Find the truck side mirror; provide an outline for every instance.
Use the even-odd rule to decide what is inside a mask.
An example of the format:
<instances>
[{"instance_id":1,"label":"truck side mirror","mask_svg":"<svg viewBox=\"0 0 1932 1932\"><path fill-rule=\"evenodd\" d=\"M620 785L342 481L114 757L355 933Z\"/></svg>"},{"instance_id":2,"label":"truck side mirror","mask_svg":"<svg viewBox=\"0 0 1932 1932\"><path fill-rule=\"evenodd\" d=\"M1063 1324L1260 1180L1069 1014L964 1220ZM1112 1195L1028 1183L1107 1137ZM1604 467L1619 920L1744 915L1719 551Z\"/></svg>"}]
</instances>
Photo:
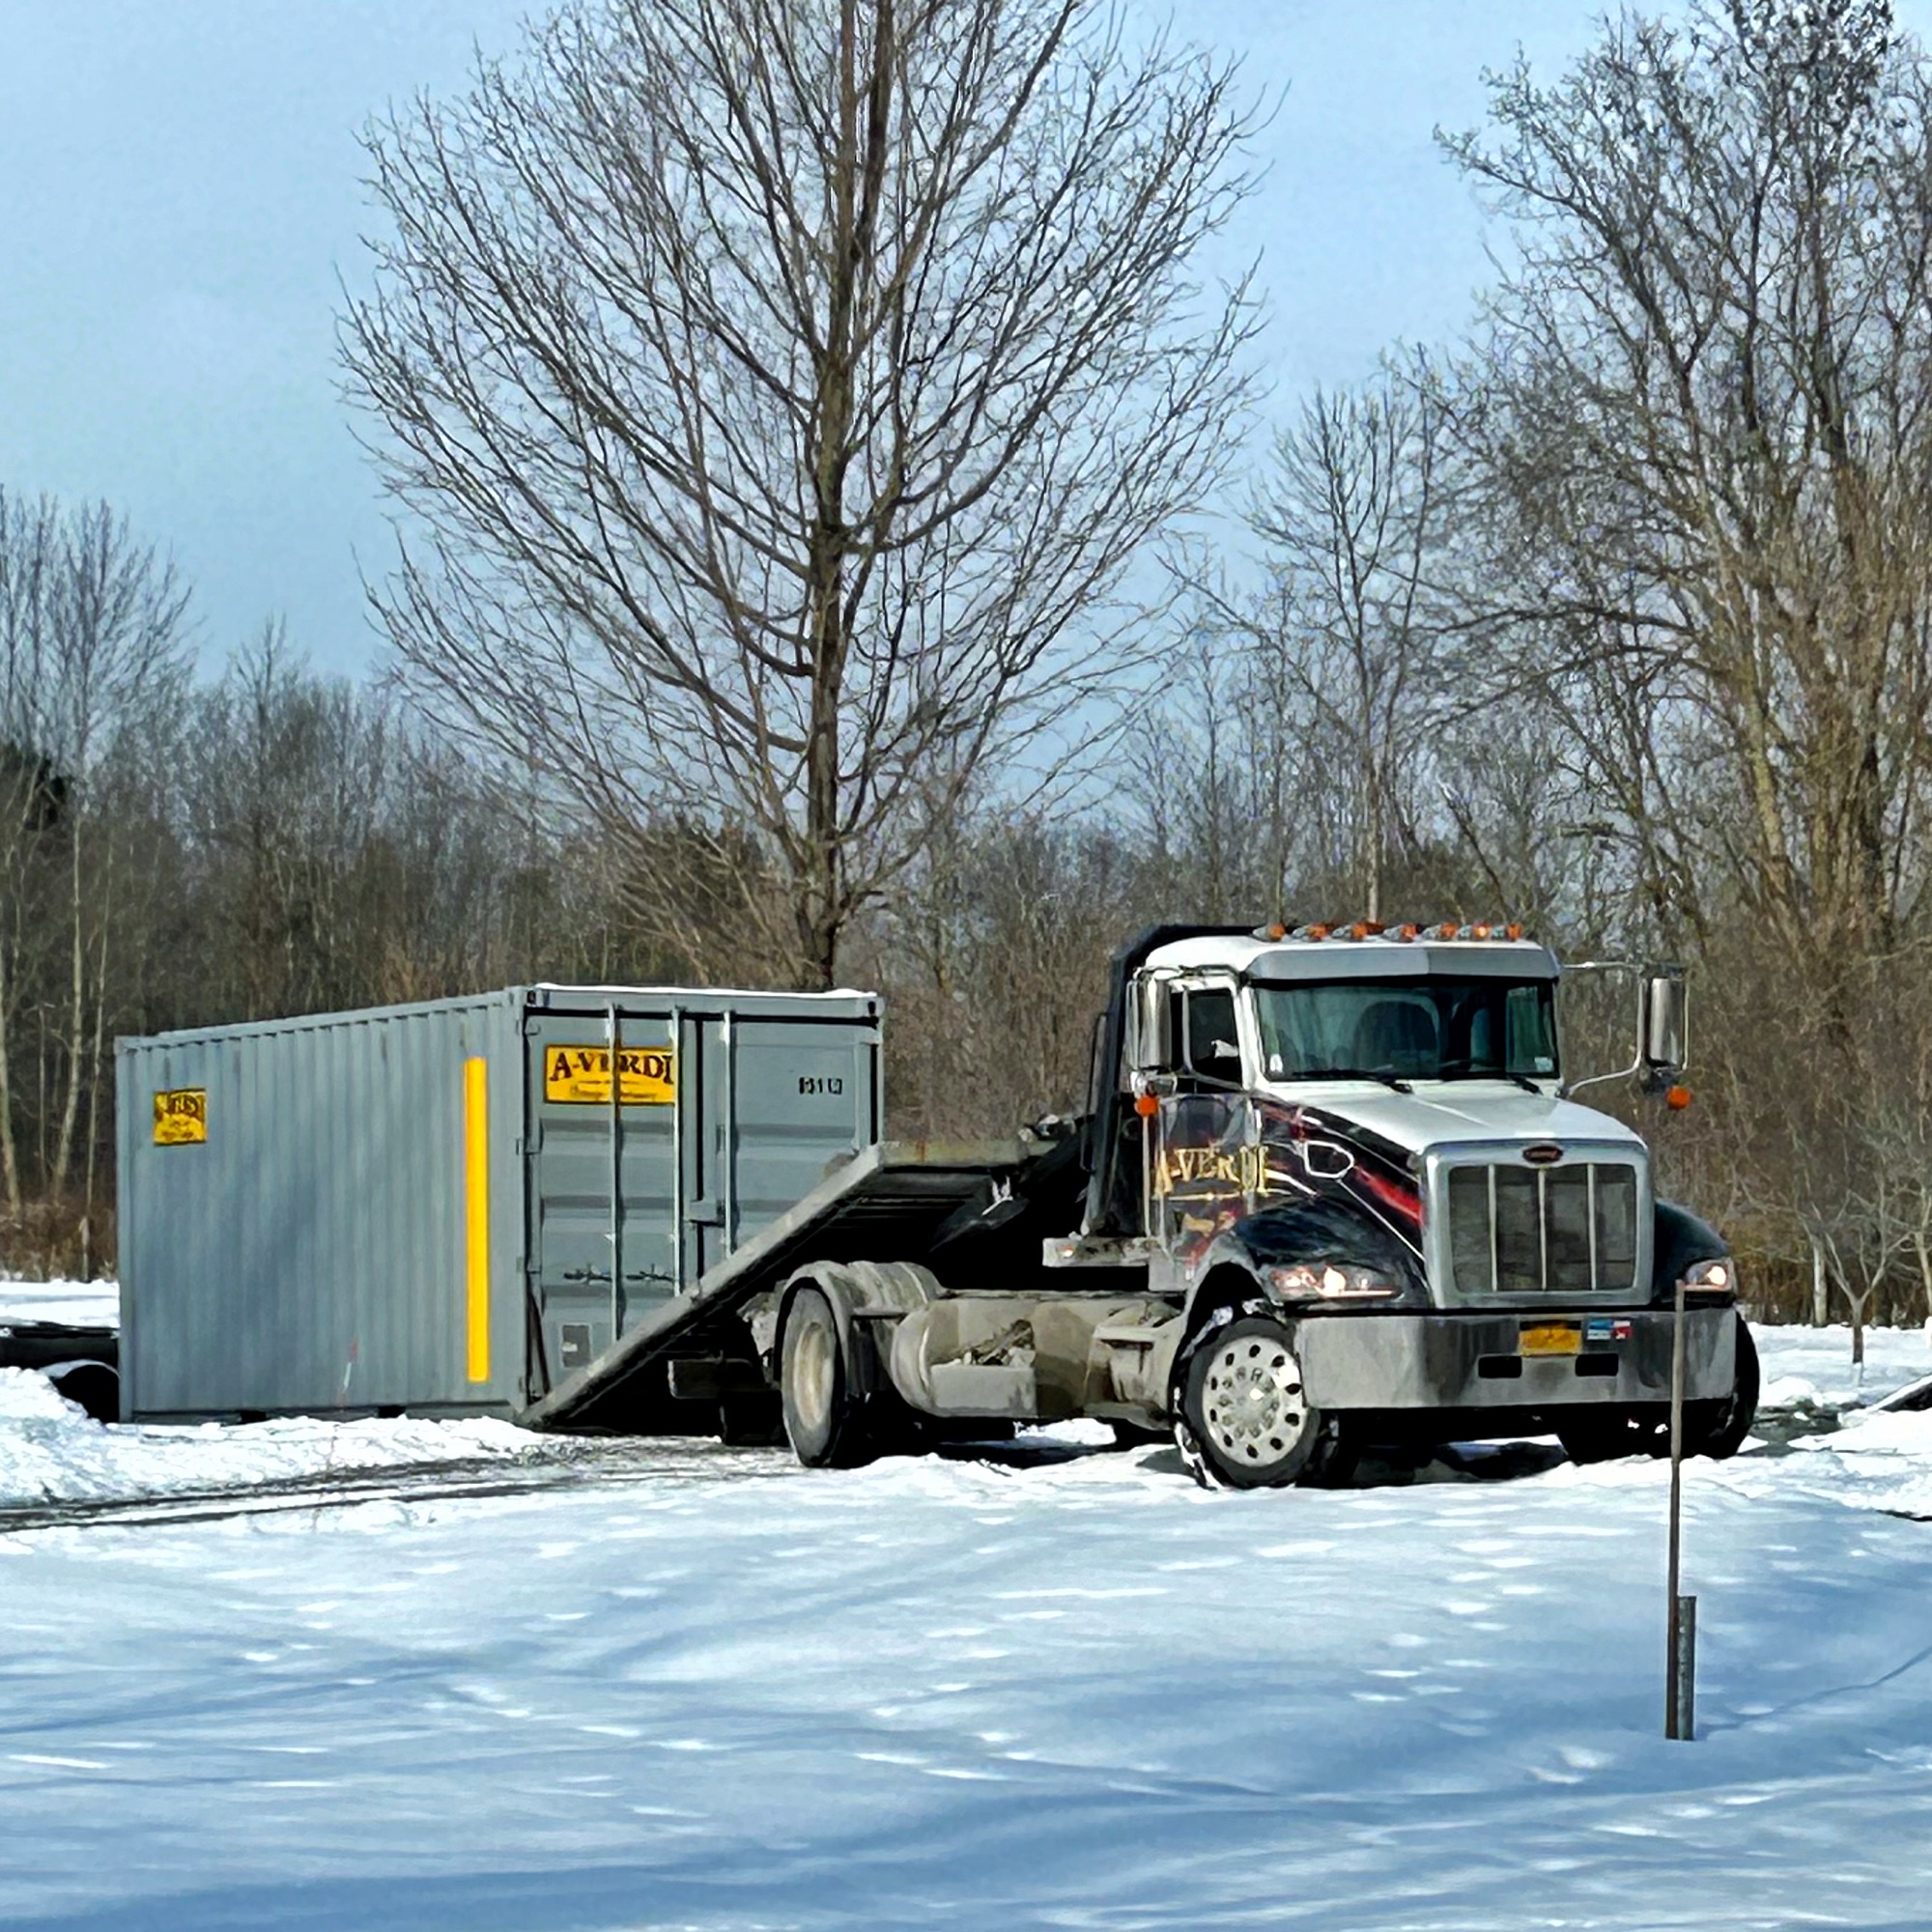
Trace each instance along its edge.
<instances>
[{"instance_id":1,"label":"truck side mirror","mask_svg":"<svg viewBox=\"0 0 1932 1932\"><path fill-rule=\"evenodd\" d=\"M1688 1063L1688 999L1684 969L1680 966L1653 966L1646 968L1641 986L1639 1020L1639 1059L1648 1069L1681 1071Z\"/></svg>"},{"instance_id":2,"label":"truck side mirror","mask_svg":"<svg viewBox=\"0 0 1932 1932\"><path fill-rule=\"evenodd\" d=\"M1174 1065L1170 1034L1170 996L1168 984L1151 976L1134 980L1128 1009L1127 1066L1132 1073L1147 1073L1166 1071Z\"/></svg>"}]
</instances>

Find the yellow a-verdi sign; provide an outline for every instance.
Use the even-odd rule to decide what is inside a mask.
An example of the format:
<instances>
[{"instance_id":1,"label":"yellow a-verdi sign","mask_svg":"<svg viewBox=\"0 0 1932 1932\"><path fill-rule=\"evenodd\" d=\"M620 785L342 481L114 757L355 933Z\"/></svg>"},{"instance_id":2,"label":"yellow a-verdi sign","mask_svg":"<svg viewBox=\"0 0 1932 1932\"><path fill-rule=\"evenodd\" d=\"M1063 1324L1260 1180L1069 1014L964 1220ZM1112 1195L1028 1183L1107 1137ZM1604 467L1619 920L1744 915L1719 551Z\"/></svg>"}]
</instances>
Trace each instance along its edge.
<instances>
[{"instance_id":1,"label":"yellow a-verdi sign","mask_svg":"<svg viewBox=\"0 0 1932 1932\"><path fill-rule=\"evenodd\" d=\"M206 1143L208 1137L207 1095L205 1088L155 1092L153 1098L154 1115L153 1141L156 1146L175 1146Z\"/></svg>"},{"instance_id":2,"label":"yellow a-verdi sign","mask_svg":"<svg viewBox=\"0 0 1932 1932\"><path fill-rule=\"evenodd\" d=\"M611 1104L611 1052L608 1045L547 1045L544 1062L544 1096L552 1104ZM625 1105L669 1104L676 1098L674 1055L670 1047L624 1047L620 1056L621 1101Z\"/></svg>"}]
</instances>

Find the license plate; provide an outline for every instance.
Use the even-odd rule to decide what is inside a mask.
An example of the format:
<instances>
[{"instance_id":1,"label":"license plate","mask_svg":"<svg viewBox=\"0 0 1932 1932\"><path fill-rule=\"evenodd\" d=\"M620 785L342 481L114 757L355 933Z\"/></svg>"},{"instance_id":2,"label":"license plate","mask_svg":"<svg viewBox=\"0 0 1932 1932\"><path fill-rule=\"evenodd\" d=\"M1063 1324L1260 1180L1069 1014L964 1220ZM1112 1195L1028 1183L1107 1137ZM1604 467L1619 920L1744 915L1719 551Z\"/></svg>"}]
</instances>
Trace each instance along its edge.
<instances>
[{"instance_id":1,"label":"license plate","mask_svg":"<svg viewBox=\"0 0 1932 1932\"><path fill-rule=\"evenodd\" d=\"M1525 1356L1576 1355L1581 1350L1581 1332L1579 1324L1569 1322L1522 1324L1520 1333L1520 1350Z\"/></svg>"}]
</instances>

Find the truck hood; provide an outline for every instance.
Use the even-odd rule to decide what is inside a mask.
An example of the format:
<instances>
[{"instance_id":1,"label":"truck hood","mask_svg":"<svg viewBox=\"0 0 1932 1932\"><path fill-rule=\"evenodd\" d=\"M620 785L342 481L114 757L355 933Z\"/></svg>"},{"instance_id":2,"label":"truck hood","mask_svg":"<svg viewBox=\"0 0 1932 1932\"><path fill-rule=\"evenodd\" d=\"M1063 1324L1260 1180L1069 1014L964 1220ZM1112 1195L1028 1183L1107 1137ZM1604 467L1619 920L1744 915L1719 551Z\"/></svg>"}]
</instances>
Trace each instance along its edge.
<instances>
[{"instance_id":1,"label":"truck hood","mask_svg":"<svg viewBox=\"0 0 1932 1932\"><path fill-rule=\"evenodd\" d=\"M1412 1094L1401 1094L1372 1081L1269 1082L1264 1091L1283 1102L1307 1106L1353 1122L1412 1153L1442 1144L1490 1140L1517 1142L1583 1140L1625 1143L1639 1150L1644 1142L1628 1125L1601 1112L1549 1094L1533 1094L1506 1081L1415 1082Z\"/></svg>"}]
</instances>

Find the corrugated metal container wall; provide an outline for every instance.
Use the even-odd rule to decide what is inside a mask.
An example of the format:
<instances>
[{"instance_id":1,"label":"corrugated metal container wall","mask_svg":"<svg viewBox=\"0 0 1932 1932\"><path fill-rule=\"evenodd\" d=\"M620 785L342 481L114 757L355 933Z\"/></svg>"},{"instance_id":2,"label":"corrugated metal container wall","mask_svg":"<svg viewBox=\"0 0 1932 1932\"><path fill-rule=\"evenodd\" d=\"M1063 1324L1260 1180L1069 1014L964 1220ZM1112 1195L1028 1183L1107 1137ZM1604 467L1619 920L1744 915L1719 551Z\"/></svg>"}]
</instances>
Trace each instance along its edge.
<instances>
[{"instance_id":1,"label":"corrugated metal container wall","mask_svg":"<svg viewBox=\"0 0 1932 1932\"><path fill-rule=\"evenodd\" d=\"M521 1071L516 1000L501 996L118 1043L124 1414L149 1416L406 1406L510 1409L524 1370L516 1264ZM469 1206L480 1195L488 1213L482 1292L471 1295ZM466 1110L480 1105L487 1179L469 1171ZM483 1063L482 1094L469 1065Z\"/></svg>"},{"instance_id":2,"label":"corrugated metal container wall","mask_svg":"<svg viewBox=\"0 0 1932 1932\"><path fill-rule=\"evenodd\" d=\"M384 1409L516 1411L599 1353L664 1297L679 1292L882 1131L879 1037L875 997L538 987L467 1000L121 1041L117 1050L125 1417ZM612 1104L609 1045L613 1015L620 1038L620 1104Z\"/></svg>"}]
</instances>

